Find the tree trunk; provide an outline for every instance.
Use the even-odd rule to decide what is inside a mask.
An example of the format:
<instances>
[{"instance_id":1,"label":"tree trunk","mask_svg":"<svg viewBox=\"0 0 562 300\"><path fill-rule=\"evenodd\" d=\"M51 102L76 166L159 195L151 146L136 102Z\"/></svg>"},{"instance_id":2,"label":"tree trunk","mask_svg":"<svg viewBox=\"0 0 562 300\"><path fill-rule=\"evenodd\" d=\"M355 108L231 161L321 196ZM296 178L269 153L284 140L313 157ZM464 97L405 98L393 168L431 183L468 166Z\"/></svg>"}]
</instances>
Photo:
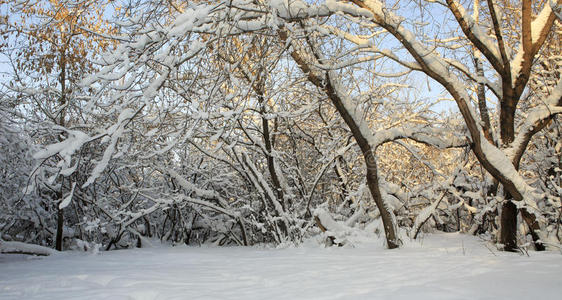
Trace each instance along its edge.
<instances>
[{"instance_id":1,"label":"tree trunk","mask_svg":"<svg viewBox=\"0 0 562 300\"><path fill-rule=\"evenodd\" d=\"M367 171L366 181L372 197L376 204L381 216L385 233L388 248L391 249L398 248L399 245L393 220L389 208L385 205L380 189L378 178L378 174L375 154L369 143L365 136L361 133L360 126L349 113L328 79L328 82L325 88L329 97L339 113L350 128L355 139L362 151L364 158Z\"/></svg>"},{"instance_id":2,"label":"tree trunk","mask_svg":"<svg viewBox=\"0 0 562 300\"><path fill-rule=\"evenodd\" d=\"M505 251L515 251L518 249L516 235L517 237L517 216L518 210L515 204L510 200L503 204L502 209L501 215L500 238L500 243L503 244Z\"/></svg>"},{"instance_id":3,"label":"tree trunk","mask_svg":"<svg viewBox=\"0 0 562 300\"><path fill-rule=\"evenodd\" d=\"M67 104L66 93L66 62L65 51L63 51L59 62L59 66L61 69L59 77L59 82L61 86L61 95L59 100L61 108L59 120L58 121L58 125L64 127L65 123L65 110L64 106ZM64 217L63 208L60 208L59 206L63 199L63 194L62 190L63 186L61 183L60 191L58 193L58 199L61 199L57 205L57 221L56 244L56 250L62 251L63 235ZM61 143L63 139L59 136L59 140Z\"/></svg>"},{"instance_id":4,"label":"tree trunk","mask_svg":"<svg viewBox=\"0 0 562 300\"><path fill-rule=\"evenodd\" d=\"M63 236L64 216L63 209L57 207L57 222L56 241L56 245L55 249L59 251L62 251Z\"/></svg>"},{"instance_id":5,"label":"tree trunk","mask_svg":"<svg viewBox=\"0 0 562 300\"><path fill-rule=\"evenodd\" d=\"M360 125L345 105L340 95L332 84L330 76L328 72L324 72L320 75L315 73L299 52L294 51L290 54L303 73L307 75L309 81L319 88L325 91L327 95L338 112L350 129L352 134L363 154L367 171L366 180L372 197L379 209L384 229L388 249L399 248L399 242L393 220L392 213L385 204L381 194L379 185L375 153L361 129ZM279 30L279 36L285 44L288 39L287 32L283 30Z\"/></svg>"},{"instance_id":6,"label":"tree trunk","mask_svg":"<svg viewBox=\"0 0 562 300\"><path fill-rule=\"evenodd\" d=\"M482 128L485 136L491 144L495 144L491 131L491 124L487 107L485 92L485 86L483 82L478 82L477 89L478 106L482 123ZM478 78L484 78L484 73L481 59L479 57L480 55L477 51L475 54L475 62L477 73Z\"/></svg>"},{"instance_id":7,"label":"tree trunk","mask_svg":"<svg viewBox=\"0 0 562 300\"><path fill-rule=\"evenodd\" d=\"M285 204L284 194L281 185L280 180L277 174L277 171L275 167L275 163L272 151L273 151L273 146L270 132L269 123L268 119L264 116L266 112L264 106L266 105L265 100L263 94L258 94L258 98L262 107L260 111L262 115L261 120L262 118L263 141L267 152L266 154L268 171L272 180L273 186L278 200L284 209L286 209Z\"/></svg>"}]
</instances>

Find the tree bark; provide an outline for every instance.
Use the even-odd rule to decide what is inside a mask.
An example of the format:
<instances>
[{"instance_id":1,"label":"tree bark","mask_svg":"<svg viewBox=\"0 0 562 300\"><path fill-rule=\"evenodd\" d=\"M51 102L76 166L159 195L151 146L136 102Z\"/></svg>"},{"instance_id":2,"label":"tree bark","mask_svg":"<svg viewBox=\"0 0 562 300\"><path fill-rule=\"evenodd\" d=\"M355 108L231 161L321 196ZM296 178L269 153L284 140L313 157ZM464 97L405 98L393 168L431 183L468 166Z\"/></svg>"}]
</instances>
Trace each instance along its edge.
<instances>
[{"instance_id":1,"label":"tree bark","mask_svg":"<svg viewBox=\"0 0 562 300\"><path fill-rule=\"evenodd\" d=\"M477 82L477 88L478 106L482 122L482 126L484 134L490 143L495 144L491 131L491 124L487 107L485 92L485 85L481 82ZM479 57L479 53L475 53L475 64L477 72L477 77L484 77L484 73L481 59Z\"/></svg>"},{"instance_id":2,"label":"tree bark","mask_svg":"<svg viewBox=\"0 0 562 300\"><path fill-rule=\"evenodd\" d=\"M505 251L517 251L517 215L518 211L516 206L511 200L507 200L502 206L500 233L500 242L503 246Z\"/></svg>"},{"instance_id":3,"label":"tree bark","mask_svg":"<svg viewBox=\"0 0 562 300\"><path fill-rule=\"evenodd\" d=\"M63 236L64 216L63 209L57 206L57 222L56 241L56 245L55 249L59 251L62 251Z\"/></svg>"}]
</instances>

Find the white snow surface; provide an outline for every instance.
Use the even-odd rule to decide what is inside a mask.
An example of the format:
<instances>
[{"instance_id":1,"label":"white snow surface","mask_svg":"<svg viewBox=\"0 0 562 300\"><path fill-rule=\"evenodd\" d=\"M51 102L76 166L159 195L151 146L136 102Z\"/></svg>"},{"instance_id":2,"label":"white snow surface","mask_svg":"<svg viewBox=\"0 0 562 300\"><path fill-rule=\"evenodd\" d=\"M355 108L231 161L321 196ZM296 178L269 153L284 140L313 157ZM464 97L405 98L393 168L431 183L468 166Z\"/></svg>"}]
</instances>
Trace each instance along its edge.
<instances>
[{"instance_id":1,"label":"white snow surface","mask_svg":"<svg viewBox=\"0 0 562 300\"><path fill-rule=\"evenodd\" d=\"M103 252L99 255L77 252L68 252L43 258L0 255L0 299L304 299L547 299L558 299L562 291L562 255L558 252L529 252L530 256L489 250L484 241L472 236L453 233L425 235L419 241L406 241L403 248L396 250L385 250L379 239L350 248L323 248L318 241L310 240L298 248L271 249L260 247L161 247Z\"/></svg>"}]
</instances>

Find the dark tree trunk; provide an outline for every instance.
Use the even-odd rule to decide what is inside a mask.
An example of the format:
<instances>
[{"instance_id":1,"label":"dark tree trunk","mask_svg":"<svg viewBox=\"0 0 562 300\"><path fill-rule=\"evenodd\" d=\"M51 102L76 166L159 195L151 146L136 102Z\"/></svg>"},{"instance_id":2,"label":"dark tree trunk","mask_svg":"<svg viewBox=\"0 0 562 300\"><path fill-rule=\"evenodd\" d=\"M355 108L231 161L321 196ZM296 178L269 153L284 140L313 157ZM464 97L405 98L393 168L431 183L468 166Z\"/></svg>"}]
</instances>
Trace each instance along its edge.
<instances>
[{"instance_id":1,"label":"dark tree trunk","mask_svg":"<svg viewBox=\"0 0 562 300\"><path fill-rule=\"evenodd\" d=\"M515 204L511 201L508 201L502 205L500 235L500 243L503 244L505 251L516 251L518 250L516 237L517 233L517 216L518 210Z\"/></svg>"},{"instance_id":2,"label":"dark tree trunk","mask_svg":"<svg viewBox=\"0 0 562 300\"><path fill-rule=\"evenodd\" d=\"M55 249L62 252L63 236L64 216L63 209L57 207L57 222L56 241L56 245Z\"/></svg>"}]
</instances>

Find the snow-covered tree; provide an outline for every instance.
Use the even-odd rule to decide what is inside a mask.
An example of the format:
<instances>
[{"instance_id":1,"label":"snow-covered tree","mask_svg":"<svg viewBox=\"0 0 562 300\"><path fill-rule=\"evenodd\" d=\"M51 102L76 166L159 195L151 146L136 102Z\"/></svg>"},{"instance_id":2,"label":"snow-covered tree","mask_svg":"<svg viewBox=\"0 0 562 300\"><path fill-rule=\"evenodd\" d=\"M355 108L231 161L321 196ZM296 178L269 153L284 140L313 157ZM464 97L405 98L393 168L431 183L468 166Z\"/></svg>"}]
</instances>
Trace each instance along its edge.
<instances>
[{"instance_id":1,"label":"snow-covered tree","mask_svg":"<svg viewBox=\"0 0 562 300\"><path fill-rule=\"evenodd\" d=\"M104 9L107 3L92 1L40 1L2 2L2 18L1 31L5 42L1 46L2 52L7 58L12 68L10 82L5 86L8 91L1 100L15 103L11 111L13 119L25 120L29 123L24 129L34 132L30 133L35 141L45 144L59 142L59 151L36 153L35 157L42 160L34 171L28 192L38 189L42 197L51 199L47 212L53 210L57 212L55 246L58 251L62 249L64 223L65 219L63 210L68 204L74 192L75 180L69 179L79 165L79 159L71 159L70 154L78 148L70 144L68 138L75 137L79 138L80 133L74 130L81 127L87 117L83 112L84 97L91 96L76 85L85 72L91 71L93 67L88 59L111 45L100 36L113 30L103 19Z\"/></svg>"},{"instance_id":2,"label":"snow-covered tree","mask_svg":"<svg viewBox=\"0 0 562 300\"><path fill-rule=\"evenodd\" d=\"M487 21L478 22L461 3L454 0L424 4L424 7L435 7L436 11L452 14L458 30L449 35L442 36L437 28L433 31L424 31L437 37L429 40L415 33L422 26L416 22L404 22L405 18L399 15L401 7L386 1L351 1L364 13L364 17L380 27L393 36L413 60L408 60L397 56L383 49L379 51L408 69L423 72L444 87L455 101L464 119L472 140L472 149L481 164L501 185L506 194L502 203L500 243L508 250L516 249L517 213L520 208L531 228L535 228L536 219L533 215L541 216L537 204L541 197L518 172L521 159L533 135L544 128L560 110L562 98L562 85L560 81L552 85L541 105L526 113L525 117L520 118L519 109L526 99L530 76L538 54L553 31L556 16L549 2L534 3L530 1L519 1L520 9L513 9L505 3L498 4L488 0L486 9L476 4L472 14L487 14ZM472 107L472 86L482 82L498 101L498 121L499 137L495 138L486 131L492 131ZM478 74L467 60L454 55L450 49L476 49L481 52L487 69L483 76L473 76Z\"/></svg>"}]
</instances>

